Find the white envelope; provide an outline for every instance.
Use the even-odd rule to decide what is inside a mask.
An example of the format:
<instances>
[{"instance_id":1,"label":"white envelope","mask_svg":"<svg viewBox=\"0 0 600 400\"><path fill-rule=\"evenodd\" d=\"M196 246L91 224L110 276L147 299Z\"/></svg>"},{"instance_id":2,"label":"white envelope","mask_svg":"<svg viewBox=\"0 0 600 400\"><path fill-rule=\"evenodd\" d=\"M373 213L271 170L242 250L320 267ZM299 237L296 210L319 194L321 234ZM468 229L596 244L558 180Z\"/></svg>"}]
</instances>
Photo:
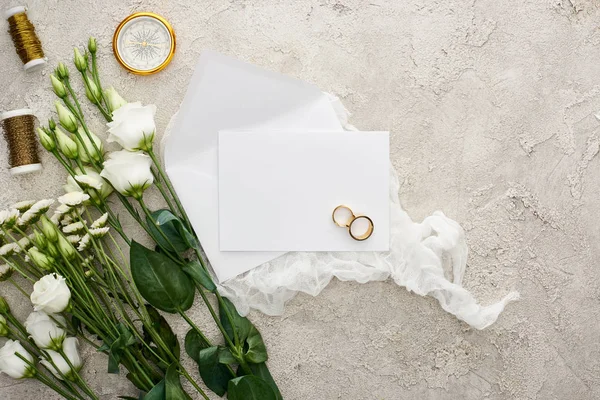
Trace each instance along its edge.
<instances>
[{"instance_id":1,"label":"white envelope","mask_svg":"<svg viewBox=\"0 0 600 400\"><path fill-rule=\"evenodd\" d=\"M219 250L217 153L218 131L226 129L274 129L342 131L342 127L328 98L317 87L210 51L203 51L190 83L171 134L165 141L165 166L206 254L219 281L224 281L280 256L283 252L223 252Z\"/></svg>"},{"instance_id":2,"label":"white envelope","mask_svg":"<svg viewBox=\"0 0 600 400\"><path fill-rule=\"evenodd\" d=\"M227 251L389 251L389 132L309 132L305 131L287 132L258 130L253 132L237 131L219 131L219 216L220 250ZM372 220L374 227L372 235L364 241L353 240L346 228L341 228L333 222L332 213L339 204L349 206L356 215L366 215ZM353 230L358 237L364 230L358 233L354 225ZM365 229L367 219L360 219L364 224Z\"/></svg>"}]
</instances>

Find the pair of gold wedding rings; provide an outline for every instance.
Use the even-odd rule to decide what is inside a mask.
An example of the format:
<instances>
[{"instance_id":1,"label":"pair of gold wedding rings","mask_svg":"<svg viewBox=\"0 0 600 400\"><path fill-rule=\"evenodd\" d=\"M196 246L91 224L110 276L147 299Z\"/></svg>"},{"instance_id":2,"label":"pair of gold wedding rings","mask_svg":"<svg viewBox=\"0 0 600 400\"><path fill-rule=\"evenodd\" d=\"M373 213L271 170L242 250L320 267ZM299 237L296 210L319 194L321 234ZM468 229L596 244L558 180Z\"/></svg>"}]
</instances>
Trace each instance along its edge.
<instances>
[{"instance_id":1,"label":"pair of gold wedding rings","mask_svg":"<svg viewBox=\"0 0 600 400\"><path fill-rule=\"evenodd\" d=\"M374 225L372 219L367 216L363 215L355 215L351 208L345 205L339 205L333 210L332 217L334 223L338 226L343 228L347 228L350 235L353 239L359 241L363 241L369 238L372 234L374 229ZM360 223L367 222L367 228L363 233L357 234L353 232L353 225L358 222ZM341 211L345 211L349 213L349 217L345 221L341 221L335 216Z\"/></svg>"}]
</instances>

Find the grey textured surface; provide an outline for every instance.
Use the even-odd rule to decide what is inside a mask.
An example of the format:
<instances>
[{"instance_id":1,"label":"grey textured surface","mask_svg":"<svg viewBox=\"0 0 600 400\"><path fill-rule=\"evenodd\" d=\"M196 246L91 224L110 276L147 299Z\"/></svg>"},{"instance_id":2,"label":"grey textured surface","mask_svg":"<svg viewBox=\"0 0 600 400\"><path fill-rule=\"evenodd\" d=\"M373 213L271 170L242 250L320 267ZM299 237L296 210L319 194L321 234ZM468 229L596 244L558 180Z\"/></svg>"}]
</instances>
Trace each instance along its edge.
<instances>
[{"instance_id":1,"label":"grey textured surface","mask_svg":"<svg viewBox=\"0 0 600 400\"><path fill-rule=\"evenodd\" d=\"M475 331L443 311L433 299L415 296L391 283L350 284L334 281L319 297L299 296L290 303L284 318L270 318L256 313L251 316L262 331L270 351L270 365L286 399L467 399L573 399L590 400L600 398L600 275L597 259L600 252L598 156L600 124L592 114L600 109L600 10L595 0L477 0L411 1L378 0L130 1L28 1L30 18L35 22L52 68L60 60L71 59L73 45L82 45L90 34L98 36L104 81L115 86L126 99L158 104L158 125L163 130L182 99L199 53L206 47L297 77L338 95L354 114L351 122L363 129L392 131L392 159L402 179L401 199L412 218L419 220L439 208L460 222L467 230L470 252L465 284L486 304L515 288L521 292L522 300L509 306L496 324L484 331ZM178 35L177 55L167 70L150 77L136 77L122 70L111 55L111 36L118 22L131 12L147 10L162 14L172 22ZM42 121L51 116L50 66L41 73L24 74L6 33L0 35L0 108L31 107ZM45 155L43 175L11 179L6 164L6 146L1 142L0 193L3 204L23 198L56 196L65 177L58 165ZM131 389L126 380L105 374L105 357L86 351L86 374L106 400ZM55 398L36 382L10 380L4 376L0 378L0 398L15 399ZM211 326L200 306L193 316L200 323ZM7 286L0 286L0 293L19 300L18 294ZM30 307L24 302L14 306L25 317ZM97 119L96 132L104 131Z\"/></svg>"}]
</instances>

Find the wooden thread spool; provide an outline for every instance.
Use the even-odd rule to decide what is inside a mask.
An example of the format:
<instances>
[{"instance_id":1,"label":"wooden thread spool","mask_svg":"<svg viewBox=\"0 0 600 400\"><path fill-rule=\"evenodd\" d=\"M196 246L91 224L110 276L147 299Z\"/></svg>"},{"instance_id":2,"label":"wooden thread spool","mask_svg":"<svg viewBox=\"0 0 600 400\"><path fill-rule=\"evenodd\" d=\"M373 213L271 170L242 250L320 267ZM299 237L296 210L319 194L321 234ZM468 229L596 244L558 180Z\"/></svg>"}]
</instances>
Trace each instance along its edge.
<instances>
[{"instance_id":1,"label":"wooden thread spool","mask_svg":"<svg viewBox=\"0 0 600 400\"><path fill-rule=\"evenodd\" d=\"M20 109L5 112L0 114L0 124L3 129L5 138L8 144L10 172L14 176L32 173L42 170L42 165L39 158L38 153L37 137L34 129L35 125L35 118L31 109Z\"/></svg>"},{"instance_id":2,"label":"wooden thread spool","mask_svg":"<svg viewBox=\"0 0 600 400\"><path fill-rule=\"evenodd\" d=\"M5 16L9 24L9 33L12 39L16 51L24 65L24 70L30 72L38 70L44 67L46 63L46 58L45 58L41 43L35 31L35 28L26 15L27 8L23 6L16 6L5 11Z\"/></svg>"}]
</instances>

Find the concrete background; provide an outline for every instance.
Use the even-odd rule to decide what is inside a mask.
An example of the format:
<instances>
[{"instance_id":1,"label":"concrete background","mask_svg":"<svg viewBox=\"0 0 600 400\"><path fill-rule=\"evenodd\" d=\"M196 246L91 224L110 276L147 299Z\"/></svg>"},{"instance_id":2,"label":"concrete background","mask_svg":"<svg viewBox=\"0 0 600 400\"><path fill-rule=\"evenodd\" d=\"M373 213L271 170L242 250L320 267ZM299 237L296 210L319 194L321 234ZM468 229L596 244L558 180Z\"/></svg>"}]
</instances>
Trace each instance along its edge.
<instances>
[{"instance_id":1,"label":"concrete background","mask_svg":"<svg viewBox=\"0 0 600 400\"><path fill-rule=\"evenodd\" d=\"M600 253L598 156L600 124L593 114L600 110L600 11L597 0L419 0L270 0L86 1L29 0L30 17L35 23L51 64L41 73L25 74L6 33L0 35L0 108L31 107L43 122L51 115L53 97L47 77L58 61L72 59L72 46L85 44L89 35L98 36L101 68L105 84L112 84L128 99L157 104L161 132L179 105L199 54L206 47L306 80L340 96L354 114L351 122L366 130L392 131L392 159L401 179L401 201L413 219L420 220L438 208L461 223L467 232L471 255L464 284L486 305L513 289L521 291L522 301L510 304L495 326L477 332L443 311L434 299L415 296L389 282L362 285L335 281L317 298L301 295L290 303L284 318L270 318L256 313L251 316L266 338L271 359L269 364L287 400L370 399L566 399L600 399L600 273L597 260ZM118 22L134 11L154 11L170 19L177 33L177 54L168 69L152 77L138 77L121 70L111 52L111 37ZM0 204L58 195L65 175L55 161L44 155L45 171L40 175L12 179L8 172L4 141L0 145ZM85 374L106 400L130 390L127 380L105 374L106 357L86 351ZM32 381L14 381L0 376L0 399L56 398L54 394ZM2 285L0 293L9 297L23 319L31 309L10 286ZM197 322L211 326L200 306L193 314ZM19 2L1 0L2 8ZM104 132L97 118L95 132Z\"/></svg>"}]
</instances>

